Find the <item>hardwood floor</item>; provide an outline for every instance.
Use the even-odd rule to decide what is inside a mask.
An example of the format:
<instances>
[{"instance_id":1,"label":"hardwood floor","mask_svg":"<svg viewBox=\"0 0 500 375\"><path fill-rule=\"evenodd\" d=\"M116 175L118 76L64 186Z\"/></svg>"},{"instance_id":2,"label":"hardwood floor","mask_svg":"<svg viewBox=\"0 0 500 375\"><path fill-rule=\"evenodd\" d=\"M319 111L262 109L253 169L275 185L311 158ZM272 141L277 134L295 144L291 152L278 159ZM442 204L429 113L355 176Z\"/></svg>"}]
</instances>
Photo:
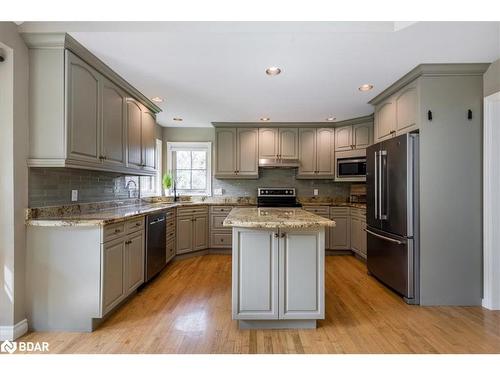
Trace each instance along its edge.
<instances>
[{"instance_id":1,"label":"hardwood floor","mask_svg":"<svg viewBox=\"0 0 500 375\"><path fill-rule=\"evenodd\" d=\"M479 307L423 307L406 305L400 298L367 275L365 264L351 256L326 256L326 319L320 322L317 330L238 330L236 322L231 320L231 256L215 254L196 257L177 261L168 266L152 283L142 290L93 333L30 333L18 341L49 341L51 353L500 353L500 312L487 311Z\"/></svg>"}]
</instances>

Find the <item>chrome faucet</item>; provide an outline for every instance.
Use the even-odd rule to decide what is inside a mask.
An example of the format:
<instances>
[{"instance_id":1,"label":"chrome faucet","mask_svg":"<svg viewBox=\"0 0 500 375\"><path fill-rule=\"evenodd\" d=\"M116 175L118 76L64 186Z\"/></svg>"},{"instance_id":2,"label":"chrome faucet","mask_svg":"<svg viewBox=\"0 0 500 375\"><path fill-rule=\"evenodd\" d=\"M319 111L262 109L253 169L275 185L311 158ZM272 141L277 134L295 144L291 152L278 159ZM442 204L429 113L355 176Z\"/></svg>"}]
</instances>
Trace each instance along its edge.
<instances>
[{"instance_id":1,"label":"chrome faucet","mask_svg":"<svg viewBox=\"0 0 500 375\"><path fill-rule=\"evenodd\" d=\"M133 190L138 190L137 185L137 183L133 180L129 180L126 185L125 188L128 189L128 194L129 198L132 198L132 194ZM130 184L133 183L135 187L133 188L135 189L131 189Z\"/></svg>"}]
</instances>

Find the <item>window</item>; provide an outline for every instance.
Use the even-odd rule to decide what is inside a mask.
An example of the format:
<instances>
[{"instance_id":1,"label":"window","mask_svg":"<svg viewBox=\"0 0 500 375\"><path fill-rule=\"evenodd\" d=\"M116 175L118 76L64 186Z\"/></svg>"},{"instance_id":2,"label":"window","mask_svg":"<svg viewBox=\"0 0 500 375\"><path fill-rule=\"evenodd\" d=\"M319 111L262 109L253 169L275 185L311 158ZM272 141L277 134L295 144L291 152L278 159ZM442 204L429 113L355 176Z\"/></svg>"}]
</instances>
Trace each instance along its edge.
<instances>
[{"instance_id":1,"label":"window","mask_svg":"<svg viewBox=\"0 0 500 375\"><path fill-rule=\"evenodd\" d=\"M167 142L168 160L168 170L172 172L177 192L180 195L211 195L211 142Z\"/></svg>"}]
</instances>

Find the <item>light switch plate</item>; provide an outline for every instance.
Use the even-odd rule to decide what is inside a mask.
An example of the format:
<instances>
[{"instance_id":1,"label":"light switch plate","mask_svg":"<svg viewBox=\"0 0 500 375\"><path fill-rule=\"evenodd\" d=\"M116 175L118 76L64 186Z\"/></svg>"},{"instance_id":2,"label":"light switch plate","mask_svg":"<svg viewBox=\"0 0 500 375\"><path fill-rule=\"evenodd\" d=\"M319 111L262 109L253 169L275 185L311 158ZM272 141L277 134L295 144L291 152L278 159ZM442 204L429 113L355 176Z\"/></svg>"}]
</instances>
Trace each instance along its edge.
<instances>
[{"instance_id":1,"label":"light switch plate","mask_svg":"<svg viewBox=\"0 0 500 375\"><path fill-rule=\"evenodd\" d=\"M71 193L71 201L78 201L78 190L72 190Z\"/></svg>"},{"instance_id":2,"label":"light switch plate","mask_svg":"<svg viewBox=\"0 0 500 375\"><path fill-rule=\"evenodd\" d=\"M223 193L223 189L221 188L217 188L219 189L214 189L213 193L215 197L216 196L221 196Z\"/></svg>"},{"instance_id":3,"label":"light switch plate","mask_svg":"<svg viewBox=\"0 0 500 375\"><path fill-rule=\"evenodd\" d=\"M319 192L318 193L318 189L313 189L313 194L314 196L318 196Z\"/></svg>"}]
</instances>

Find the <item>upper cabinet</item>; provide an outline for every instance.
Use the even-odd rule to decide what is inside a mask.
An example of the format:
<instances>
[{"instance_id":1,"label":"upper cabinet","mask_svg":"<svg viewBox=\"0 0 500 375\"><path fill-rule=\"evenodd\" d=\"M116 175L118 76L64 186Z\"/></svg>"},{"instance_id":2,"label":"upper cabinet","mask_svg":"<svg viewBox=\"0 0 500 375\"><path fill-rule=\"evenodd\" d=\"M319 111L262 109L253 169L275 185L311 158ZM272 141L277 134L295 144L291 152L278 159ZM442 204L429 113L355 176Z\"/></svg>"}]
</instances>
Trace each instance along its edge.
<instances>
[{"instance_id":1,"label":"upper cabinet","mask_svg":"<svg viewBox=\"0 0 500 375\"><path fill-rule=\"evenodd\" d=\"M161 110L67 34L23 34L30 50L30 152L28 163L32 167L68 167L99 170L140 175L151 175L155 173L156 159L155 142L156 113Z\"/></svg>"},{"instance_id":2,"label":"upper cabinet","mask_svg":"<svg viewBox=\"0 0 500 375\"><path fill-rule=\"evenodd\" d=\"M298 128L259 128L259 158L294 159L298 158Z\"/></svg>"},{"instance_id":3,"label":"upper cabinet","mask_svg":"<svg viewBox=\"0 0 500 375\"><path fill-rule=\"evenodd\" d=\"M258 178L259 137L259 129L255 128L217 128L215 139L215 171L214 176L217 178L247 178L249 179Z\"/></svg>"},{"instance_id":4,"label":"upper cabinet","mask_svg":"<svg viewBox=\"0 0 500 375\"><path fill-rule=\"evenodd\" d=\"M353 150L364 149L372 144L373 124L371 123L363 123L359 124L351 125L335 128L335 151L349 151Z\"/></svg>"},{"instance_id":5,"label":"upper cabinet","mask_svg":"<svg viewBox=\"0 0 500 375\"><path fill-rule=\"evenodd\" d=\"M399 135L417 129L418 88L417 81L414 81L375 105L375 141L379 142Z\"/></svg>"},{"instance_id":6,"label":"upper cabinet","mask_svg":"<svg viewBox=\"0 0 500 375\"><path fill-rule=\"evenodd\" d=\"M300 164L296 178L334 178L334 128L301 128L299 131L299 158Z\"/></svg>"}]
</instances>

